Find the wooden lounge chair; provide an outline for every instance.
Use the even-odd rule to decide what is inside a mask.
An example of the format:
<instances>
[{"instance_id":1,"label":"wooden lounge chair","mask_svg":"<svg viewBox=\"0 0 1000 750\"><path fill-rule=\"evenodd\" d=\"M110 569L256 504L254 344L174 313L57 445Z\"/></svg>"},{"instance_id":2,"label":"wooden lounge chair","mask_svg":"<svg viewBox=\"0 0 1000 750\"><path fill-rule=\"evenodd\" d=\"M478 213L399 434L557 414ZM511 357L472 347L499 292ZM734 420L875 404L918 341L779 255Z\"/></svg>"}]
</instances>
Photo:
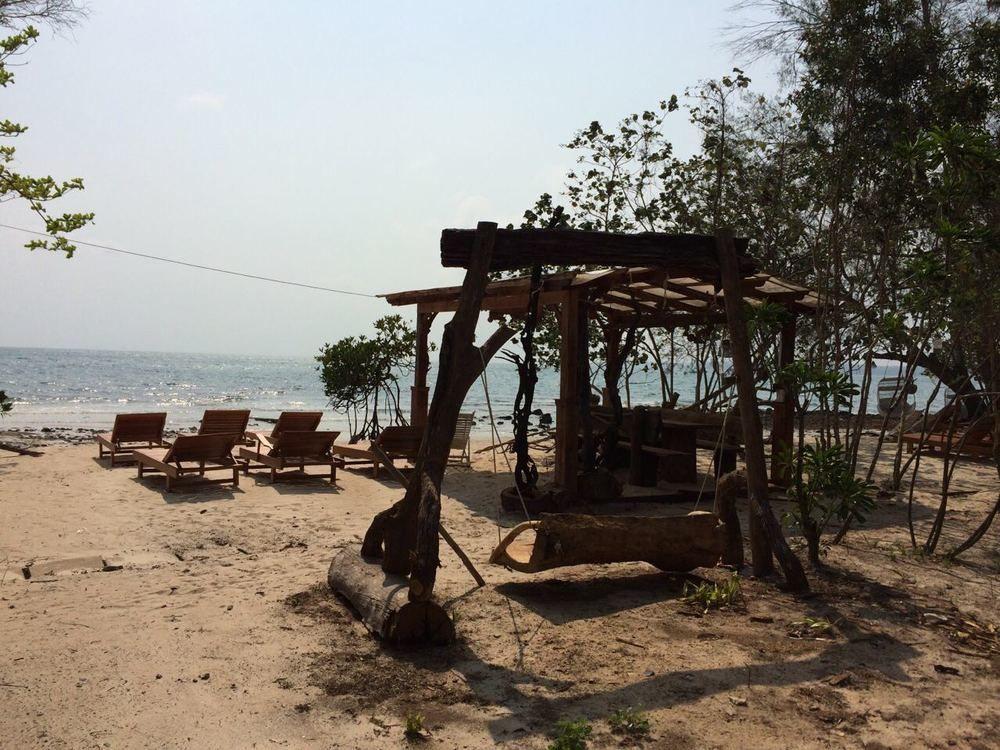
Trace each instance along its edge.
<instances>
[{"instance_id":1,"label":"wooden lounge chair","mask_svg":"<svg viewBox=\"0 0 1000 750\"><path fill-rule=\"evenodd\" d=\"M248 474L250 469L269 468L272 484L281 476L278 472L291 467L297 468L299 472L304 472L306 466L329 466L330 483L335 485L337 468L344 463L331 450L340 433L335 431L285 431L280 433L272 439L264 438L259 439L254 447L240 447L239 456L244 462L243 466L244 474Z\"/></svg>"},{"instance_id":2,"label":"wooden lounge chair","mask_svg":"<svg viewBox=\"0 0 1000 750\"><path fill-rule=\"evenodd\" d=\"M470 448L471 440L470 436L472 427L474 423L474 412L469 413L460 413L457 420L455 434L451 444L451 452L460 451L459 455L449 455L449 464L455 464L465 466L471 466L471 452Z\"/></svg>"},{"instance_id":3,"label":"wooden lounge chair","mask_svg":"<svg viewBox=\"0 0 1000 750\"><path fill-rule=\"evenodd\" d=\"M919 449L929 454L946 453L975 457L988 458L993 456L992 425L992 417L985 417L967 426L956 426L955 431L950 431L950 422L946 420L936 419L933 428L923 435L918 431L903 434L902 441L907 447L907 451L911 453Z\"/></svg>"},{"instance_id":4,"label":"wooden lounge chair","mask_svg":"<svg viewBox=\"0 0 1000 750\"><path fill-rule=\"evenodd\" d=\"M205 410L199 427L198 434L230 434L236 436L238 444L247 442L246 430L250 417L250 410Z\"/></svg>"},{"instance_id":5,"label":"wooden lounge chair","mask_svg":"<svg viewBox=\"0 0 1000 750\"><path fill-rule=\"evenodd\" d=\"M322 411L283 411L280 415L273 428L269 431L253 431L246 433L251 442L255 443L263 440L272 440L285 431L291 431L300 432L317 430L323 415Z\"/></svg>"},{"instance_id":6,"label":"wooden lounge chair","mask_svg":"<svg viewBox=\"0 0 1000 750\"><path fill-rule=\"evenodd\" d=\"M376 445L391 459L415 460L422 440L424 428L420 426L391 426L383 429L372 445ZM333 445L333 453L343 458L343 465L351 465L372 463L373 468L373 477L378 478L380 462L373 450L351 445Z\"/></svg>"},{"instance_id":7,"label":"wooden lounge chair","mask_svg":"<svg viewBox=\"0 0 1000 750\"><path fill-rule=\"evenodd\" d=\"M109 455L112 468L118 462L132 461L134 449L138 447L164 447L163 434L167 413L131 413L116 415L113 430L109 433L97 434L95 438L99 446L99 460Z\"/></svg>"},{"instance_id":8,"label":"wooden lounge chair","mask_svg":"<svg viewBox=\"0 0 1000 750\"><path fill-rule=\"evenodd\" d=\"M250 410L205 410L197 434L201 435L208 434L220 434L233 435L237 444L246 444L248 440L246 430L250 415ZM169 446L173 441L167 440L163 443Z\"/></svg>"},{"instance_id":9,"label":"wooden lounge chair","mask_svg":"<svg viewBox=\"0 0 1000 750\"><path fill-rule=\"evenodd\" d=\"M174 489L174 482L191 474L202 478L208 471L225 471L231 473L231 477L213 480L199 479L198 484L220 484L231 483L235 488L239 483L239 471L240 465L232 455L235 439L234 435L220 434L206 434L204 435L178 435L169 448L136 449L133 454L138 464L138 475L141 479L147 471L157 471L166 474L166 490L171 493Z\"/></svg>"}]
</instances>

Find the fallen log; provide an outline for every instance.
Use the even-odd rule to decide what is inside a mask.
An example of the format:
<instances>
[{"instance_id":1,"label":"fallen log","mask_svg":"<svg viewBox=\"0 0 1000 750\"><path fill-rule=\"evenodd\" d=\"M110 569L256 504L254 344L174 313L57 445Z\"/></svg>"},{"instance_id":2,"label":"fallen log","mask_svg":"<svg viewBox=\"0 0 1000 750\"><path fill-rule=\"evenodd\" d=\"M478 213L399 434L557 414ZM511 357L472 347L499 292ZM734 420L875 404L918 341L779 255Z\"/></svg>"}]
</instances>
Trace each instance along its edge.
<instances>
[{"instance_id":1,"label":"fallen log","mask_svg":"<svg viewBox=\"0 0 1000 750\"><path fill-rule=\"evenodd\" d=\"M0 442L0 450L12 452L24 456L39 457L43 455L43 451L36 450L12 443L4 442Z\"/></svg>"},{"instance_id":2,"label":"fallen log","mask_svg":"<svg viewBox=\"0 0 1000 750\"><path fill-rule=\"evenodd\" d=\"M407 576L382 572L380 561L361 558L359 547L344 548L332 561L328 571L328 584L332 590L345 598L358 614L366 628L384 641L399 645L427 644L446 645L454 640L454 625L446 611L433 600L408 601L410 583Z\"/></svg>"},{"instance_id":3,"label":"fallen log","mask_svg":"<svg viewBox=\"0 0 1000 750\"><path fill-rule=\"evenodd\" d=\"M683 572L699 567L713 567L718 563L725 549L725 527L714 513L694 512L684 516L670 517L600 516L576 514L543 514L540 519L519 524L502 540L491 556L491 564L504 566L520 572L531 573L564 566L626 562L647 562L662 570Z\"/></svg>"}]
</instances>

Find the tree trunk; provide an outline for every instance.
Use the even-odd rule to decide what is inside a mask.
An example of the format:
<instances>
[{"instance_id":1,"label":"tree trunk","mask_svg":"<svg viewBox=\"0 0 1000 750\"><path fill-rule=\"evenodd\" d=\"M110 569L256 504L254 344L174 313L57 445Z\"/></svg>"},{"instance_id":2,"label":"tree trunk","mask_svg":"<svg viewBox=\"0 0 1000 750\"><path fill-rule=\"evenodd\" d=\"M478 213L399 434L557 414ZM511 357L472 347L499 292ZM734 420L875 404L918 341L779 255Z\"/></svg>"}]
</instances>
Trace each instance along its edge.
<instances>
[{"instance_id":1,"label":"tree trunk","mask_svg":"<svg viewBox=\"0 0 1000 750\"><path fill-rule=\"evenodd\" d=\"M359 615L366 628L387 642L398 644L430 643L443 645L454 641L454 625L445 610L435 602L429 601L410 602L407 596L409 585L406 576L384 573L376 562L364 560L356 548L346 548L339 553L331 563L328 573L328 584L332 590L347 599Z\"/></svg>"},{"instance_id":2,"label":"tree trunk","mask_svg":"<svg viewBox=\"0 0 1000 750\"><path fill-rule=\"evenodd\" d=\"M669 571L688 571L698 567L715 567L725 548L726 528L713 513L695 512L685 516L662 517L597 516L574 514L542 514L540 520L523 523L514 528L498 546L491 556L490 563L528 573L566 566L641 561Z\"/></svg>"},{"instance_id":3,"label":"tree trunk","mask_svg":"<svg viewBox=\"0 0 1000 750\"><path fill-rule=\"evenodd\" d=\"M781 565L788 587L795 591L808 590L809 586L801 563L789 547L771 507L767 494L767 478L763 447L762 429L758 408L740 281L740 275L732 233L721 229L716 238L730 339L732 346L732 364L737 379L738 397L746 454L747 480L752 514L760 524L767 541ZM766 563L759 566L755 548L754 570L767 568Z\"/></svg>"},{"instance_id":4,"label":"tree trunk","mask_svg":"<svg viewBox=\"0 0 1000 750\"><path fill-rule=\"evenodd\" d=\"M714 512L725 525L725 548L722 555L722 562L738 569L742 568L744 564L744 548L740 521L736 508L736 497L739 491L746 489L746 478L744 473L733 471L721 476L716 485L714 505Z\"/></svg>"},{"instance_id":5,"label":"tree trunk","mask_svg":"<svg viewBox=\"0 0 1000 750\"><path fill-rule=\"evenodd\" d=\"M390 508L376 515L365 536L361 554L370 558L381 557L383 572L410 576L410 597L414 600L427 600L432 596L439 559L440 489L459 412L469 389L490 359L515 332L504 326L494 333L482 347L476 348L473 342L484 292L496 228L494 223L481 222L477 229L475 248L464 280L458 308L452 320L445 325L440 352L438 373L422 441L404 497Z\"/></svg>"}]
</instances>

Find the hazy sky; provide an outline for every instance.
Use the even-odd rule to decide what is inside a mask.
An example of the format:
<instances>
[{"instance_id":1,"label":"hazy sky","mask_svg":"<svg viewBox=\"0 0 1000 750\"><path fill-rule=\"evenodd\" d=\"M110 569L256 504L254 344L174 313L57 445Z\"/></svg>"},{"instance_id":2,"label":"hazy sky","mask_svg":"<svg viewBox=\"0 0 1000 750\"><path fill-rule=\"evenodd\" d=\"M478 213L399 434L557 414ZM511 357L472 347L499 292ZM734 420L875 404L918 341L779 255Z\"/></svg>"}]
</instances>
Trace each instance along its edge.
<instances>
[{"instance_id":1,"label":"hazy sky","mask_svg":"<svg viewBox=\"0 0 1000 750\"><path fill-rule=\"evenodd\" d=\"M77 237L122 248L307 283L373 293L461 282L461 272L439 267L439 230L486 220L515 223L541 192L558 192L573 156L558 146L594 119L609 123L703 80L725 74L735 63L721 33L731 23L730 0L622 2L287 2L93 0L89 17L68 34L45 32L3 96L1 116L30 125L17 141L18 165L24 172L85 179L86 192L63 201L59 210L94 210L97 221ZM325 341L370 330L370 321L392 310L382 301L329 294L200 272L81 247L73 260L22 249L25 235L0 228L0 345L175 351L311 354ZM679 112L667 131L681 154L691 152L696 137ZM0 204L0 222L38 229L39 222L13 203ZM774 90L770 65L747 67L757 89Z\"/></svg>"}]
</instances>

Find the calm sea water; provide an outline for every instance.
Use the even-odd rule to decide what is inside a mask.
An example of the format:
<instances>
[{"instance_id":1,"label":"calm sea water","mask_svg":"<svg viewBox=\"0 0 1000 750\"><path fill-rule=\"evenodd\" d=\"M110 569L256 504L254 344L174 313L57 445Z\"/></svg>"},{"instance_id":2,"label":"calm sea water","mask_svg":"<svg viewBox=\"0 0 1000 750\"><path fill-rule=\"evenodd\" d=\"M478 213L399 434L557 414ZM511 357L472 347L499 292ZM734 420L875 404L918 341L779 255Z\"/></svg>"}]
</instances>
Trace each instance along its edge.
<instances>
[{"instance_id":1,"label":"calm sea water","mask_svg":"<svg viewBox=\"0 0 1000 750\"><path fill-rule=\"evenodd\" d=\"M166 411L170 429L188 429L195 426L206 408L250 408L255 417L275 418L285 409L323 409L327 415L323 425L335 429L346 429L346 417L330 410L311 357L284 357L18 348L0 348L0 388L16 401L14 411L0 422L0 428L109 428L117 412ZM488 368L487 377L494 415L510 415L517 385L516 372L512 364L495 359ZM633 403L659 403L661 390L654 374L635 373L630 385ZM558 372L542 371L536 391L535 406L554 415L554 401L558 392ZM475 410L481 431L488 431L486 394L479 381L468 394L465 410ZM681 393L681 403L691 403L694 395L694 379L690 373L676 373L675 388ZM934 384L924 378L919 381L918 403L930 393ZM409 381L405 383L403 398L408 413ZM896 375L895 364L876 375Z\"/></svg>"}]
</instances>

